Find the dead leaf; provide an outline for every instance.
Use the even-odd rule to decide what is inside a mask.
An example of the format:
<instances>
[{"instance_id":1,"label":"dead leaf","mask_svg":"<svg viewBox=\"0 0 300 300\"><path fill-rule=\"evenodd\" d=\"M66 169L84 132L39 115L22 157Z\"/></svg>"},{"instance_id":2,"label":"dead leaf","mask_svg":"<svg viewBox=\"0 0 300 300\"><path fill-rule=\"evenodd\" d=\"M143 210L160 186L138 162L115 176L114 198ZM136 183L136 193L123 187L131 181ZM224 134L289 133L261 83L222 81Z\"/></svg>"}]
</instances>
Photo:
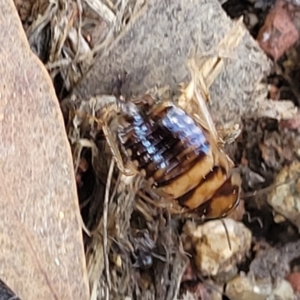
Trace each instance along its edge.
<instances>
[{"instance_id":1,"label":"dead leaf","mask_svg":"<svg viewBox=\"0 0 300 300\"><path fill-rule=\"evenodd\" d=\"M0 277L22 299L88 299L89 295L82 237L81 225L71 153L64 127L63 119L50 78L41 63L31 51L16 10L13 1L0 0L1 45L0 68L0 133L1 137L0 160L0 230L1 252Z\"/></svg>"}]
</instances>

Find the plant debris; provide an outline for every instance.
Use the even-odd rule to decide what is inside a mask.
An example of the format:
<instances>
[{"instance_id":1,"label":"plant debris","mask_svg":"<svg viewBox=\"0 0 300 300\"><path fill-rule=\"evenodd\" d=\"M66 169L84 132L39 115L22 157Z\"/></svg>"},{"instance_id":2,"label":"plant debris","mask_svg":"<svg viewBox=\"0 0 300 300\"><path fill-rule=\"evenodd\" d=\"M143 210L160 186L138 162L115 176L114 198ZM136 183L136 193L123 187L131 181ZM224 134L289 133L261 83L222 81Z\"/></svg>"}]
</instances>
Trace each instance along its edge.
<instances>
[{"instance_id":1,"label":"plant debris","mask_svg":"<svg viewBox=\"0 0 300 300\"><path fill-rule=\"evenodd\" d=\"M31 48L44 63L54 83L58 97L62 99L69 94L85 75L95 62L95 56L101 54L117 37L124 29L131 17L138 13L143 5L143 1L128 0L121 3L117 1L108 1L108 3L92 0L86 1L58 0L50 1L40 0L38 1L25 3L16 1L16 5L19 12L22 16L23 25L27 35Z\"/></svg>"}]
</instances>

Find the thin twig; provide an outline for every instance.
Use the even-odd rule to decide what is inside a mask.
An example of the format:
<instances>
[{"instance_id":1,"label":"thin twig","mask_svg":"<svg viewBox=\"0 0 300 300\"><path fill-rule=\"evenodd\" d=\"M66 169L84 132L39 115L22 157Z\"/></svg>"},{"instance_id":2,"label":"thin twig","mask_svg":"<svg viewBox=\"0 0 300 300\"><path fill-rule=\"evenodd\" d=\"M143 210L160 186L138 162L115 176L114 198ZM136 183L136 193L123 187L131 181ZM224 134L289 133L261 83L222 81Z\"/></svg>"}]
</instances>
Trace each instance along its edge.
<instances>
[{"instance_id":1,"label":"thin twig","mask_svg":"<svg viewBox=\"0 0 300 300\"><path fill-rule=\"evenodd\" d=\"M81 0L77 0L77 6L79 13L79 22L77 30L78 40L78 42L76 52L74 59L76 61L78 58L80 54L80 37L82 36L81 32L82 24L82 16L83 10Z\"/></svg>"},{"instance_id":2,"label":"thin twig","mask_svg":"<svg viewBox=\"0 0 300 300\"><path fill-rule=\"evenodd\" d=\"M113 171L114 169L114 159L111 160L111 161L106 184L105 195L103 213L103 246L105 265L106 277L109 290L111 290L111 281L109 271L109 265L107 249L107 240L108 242L107 233L107 224L108 210L109 194Z\"/></svg>"},{"instance_id":3,"label":"thin twig","mask_svg":"<svg viewBox=\"0 0 300 300\"><path fill-rule=\"evenodd\" d=\"M109 293L110 287L105 286L104 290L105 288L105 299L108 300L109 300Z\"/></svg>"},{"instance_id":4,"label":"thin twig","mask_svg":"<svg viewBox=\"0 0 300 300\"><path fill-rule=\"evenodd\" d=\"M110 195L110 200L111 202L114 198L117 192L117 190L119 186L121 177L120 174L119 175L116 182L115 181L115 186L111 196Z\"/></svg>"},{"instance_id":5,"label":"thin twig","mask_svg":"<svg viewBox=\"0 0 300 300\"><path fill-rule=\"evenodd\" d=\"M115 14L101 1L89 0L85 0L85 1L91 9L92 9L106 22L111 26L112 26L115 24L116 18Z\"/></svg>"}]
</instances>

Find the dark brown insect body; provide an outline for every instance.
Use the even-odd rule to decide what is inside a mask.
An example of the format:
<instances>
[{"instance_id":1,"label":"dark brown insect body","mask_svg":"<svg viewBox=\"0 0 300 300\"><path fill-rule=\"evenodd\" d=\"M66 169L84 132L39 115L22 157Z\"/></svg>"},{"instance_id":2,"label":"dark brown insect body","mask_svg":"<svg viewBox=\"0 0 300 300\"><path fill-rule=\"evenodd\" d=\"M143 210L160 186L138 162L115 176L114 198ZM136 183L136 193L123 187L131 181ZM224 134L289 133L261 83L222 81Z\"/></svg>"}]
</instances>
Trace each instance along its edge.
<instances>
[{"instance_id":1,"label":"dark brown insect body","mask_svg":"<svg viewBox=\"0 0 300 300\"><path fill-rule=\"evenodd\" d=\"M170 102L157 105L149 111L143 106L137 106L132 103L122 104L122 115L119 121L118 138L124 152L146 178L152 182L156 190L161 191L178 202L183 207L187 210L196 212L206 218L217 218L225 216L235 208L239 201L239 180L234 176L228 175L231 165L228 157L218 147L208 130L204 129L198 122L179 107Z\"/></svg>"}]
</instances>

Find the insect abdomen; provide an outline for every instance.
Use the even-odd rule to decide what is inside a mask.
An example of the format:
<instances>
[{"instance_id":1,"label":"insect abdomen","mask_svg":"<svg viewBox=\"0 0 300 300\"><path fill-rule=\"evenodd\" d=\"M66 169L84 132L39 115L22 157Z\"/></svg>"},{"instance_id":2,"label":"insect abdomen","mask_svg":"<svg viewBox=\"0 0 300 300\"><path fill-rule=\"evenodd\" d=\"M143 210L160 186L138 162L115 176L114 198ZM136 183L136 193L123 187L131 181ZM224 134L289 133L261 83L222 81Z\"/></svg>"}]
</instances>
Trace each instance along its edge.
<instances>
[{"instance_id":1,"label":"insect abdomen","mask_svg":"<svg viewBox=\"0 0 300 300\"><path fill-rule=\"evenodd\" d=\"M221 191L224 184L230 182L230 177L228 177L226 167L218 165L218 161L215 161L215 156L207 137L208 133L200 126L182 109L174 105L159 105L147 114L139 110L132 103L123 116L121 122L122 126L118 132L119 138L131 160L136 164L138 170L144 170L146 179L152 179L154 186L173 198L178 200L181 205L193 210L204 204L209 202L213 206L214 197ZM206 209L208 212L209 208L206 204ZM215 198L219 201L220 197Z\"/></svg>"},{"instance_id":2,"label":"insect abdomen","mask_svg":"<svg viewBox=\"0 0 300 300\"><path fill-rule=\"evenodd\" d=\"M202 129L181 109L174 106L168 106L159 111L159 115L153 112L149 115L144 116L137 111L135 113L140 115L135 117L129 116L124 116L126 121L128 122L128 126L122 129L119 133L119 137L125 148L131 155L131 159L137 162L137 166L139 170L144 169L147 179L152 178L157 186L163 186L189 169L198 161L204 158L210 152L210 147Z\"/></svg>"}]
</instances>

